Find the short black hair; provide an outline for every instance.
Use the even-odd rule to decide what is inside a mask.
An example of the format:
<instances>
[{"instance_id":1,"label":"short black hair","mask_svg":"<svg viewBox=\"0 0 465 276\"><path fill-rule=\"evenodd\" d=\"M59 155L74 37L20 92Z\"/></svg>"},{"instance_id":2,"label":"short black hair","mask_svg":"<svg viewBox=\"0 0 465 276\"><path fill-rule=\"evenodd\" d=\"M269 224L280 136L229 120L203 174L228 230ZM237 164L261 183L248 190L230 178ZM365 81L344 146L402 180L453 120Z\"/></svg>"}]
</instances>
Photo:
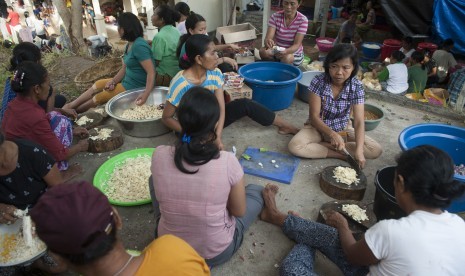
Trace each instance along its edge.
<instances>
[{"instance_id":1,"label":"short black hair","mask_svg":"<svg viewBox=\"0 0 465 276\"><path fill-rule=\"evenodd\" d=\"M179 2L175 4L174 9L176 11L185 16L189 16L190 12L190 8L188 4L184 2Z\"/></svg>"},{"instance_id":2,"label":"short black hair","mask_svg":"<svg viewBox=\"0 0 465 276\"><path fill-rule=\"evenodd\" d=\"M455 167L454 162L448 154L442 150L433 146L427 145L422 145L403 152L397 159L397 164L396 173L404 178L404 185L406 190L410 191L415 202L420 205L432 208L445 208L450 205L453 199L457 198L463 195L465 191L465 185L454 179Z\"/></svg>"},{"instance_id":3,"label":"short black hair","mask_svg":"<svg viewBox=\"0 0 465 276\"><path fill-rule=\"evenodd\" d=\"M176 22L178 22L180 18L180 13L174 10L169 6L165 4L162 4L155 9L155 11L158 17L162 19L165 25L169 25L176 26Z\"/></svg>"},{"instance_id":4,"label":"short black hair","mask_svg":"<svg viewBox=\"0 0 465 276\"><path fill-rule=\"evenodd\" d=\"M453 46L454 45L454 41L450 38L449 38L443 41L443 47Z\"/></svg>"},{"instance_id":5,"label":"short black hair","mask_svg":"<svg viewBox=\"0 0 465 276\"><path fill-rule=\"evenodd\" d=\"M397 50L393 52L392 51L391 56L398 61L402 61L405 57L405 54L400 51Z\"/></svg>"},{"instance_id":6,"label":"short black hair","mask_svg":"<svg viewBox=\"0 0 465 276\"><path fill-rule=\"evenodd\" d=\"M131 42L135 41L138 37L143 37L143 29L141 24L137 16L132 13L128 12L124 12L118 17L117 21L119 28L123 29L123 34L121 38Z\"/></svg>"},{"instance_id":7,"label":"short black hair","mask_svg":"<svg viewBox=\"0 0 465 276\"><path fill-rule=\"evenodd\" d=\"M9 70L12 71L16 70L17 67L21 62L28 61L39 63L41 59L41 52L39 48L34 44L30 42L22 42L15 46L13 50L13 54L10 60L10 66Z\"/></svg>"},{"instance_id":8,"label":"short black hair","mask_svg":"<svg viewBox=\"0 0 465 276\"><path fill-rule=\"evenodd\" d=\"M354 68L348 80L354 77L358 72L359 68L358 59L358 55L356 47L354 45L346 43L342 43L334 46L329 52L326 57L323 65L325 72L326 77L330 78L329 70L330 64L346 58L350 58L353 64Z\"/></svg>"}]
</instances>

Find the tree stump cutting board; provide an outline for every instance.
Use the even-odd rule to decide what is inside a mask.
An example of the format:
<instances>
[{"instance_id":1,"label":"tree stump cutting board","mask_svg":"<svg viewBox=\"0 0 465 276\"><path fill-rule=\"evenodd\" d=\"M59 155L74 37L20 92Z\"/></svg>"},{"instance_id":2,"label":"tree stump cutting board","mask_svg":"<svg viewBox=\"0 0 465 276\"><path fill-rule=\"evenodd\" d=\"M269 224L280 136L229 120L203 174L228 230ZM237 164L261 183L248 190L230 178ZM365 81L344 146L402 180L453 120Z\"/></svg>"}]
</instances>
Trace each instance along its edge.
<instances>
[{"instance_id":1,"label":"tree stump cutting board","mask_svg":"<svg viewBox=\"0 0 465 276\"><path fill-rule=\"evenodd\" d=\"M79 126L83 127L89 130L102 124L102 122L104 118L101 114L94 112L84 112L86 113L79 114L77 119L75 122L76 125ZM85 124L79 125L77 122L84 116L93 121L86 122Z\"/></svg>"},{"instance_id":2,"label":"tree stump cutting board","mask_svg":"<svg viewBox=\"0 0 465 276\"><path fill-rule=\"evenodd\" d=\"M320 186L323 192L324 192L329 196L336 199L343 200L361 200L363 199L367 184L367 180L365 174L361 172L357 174L357 178L359 178L359 182L357 185L353 184L349 185L342 183L338 183L334 177L333 170L338 166L330 166L325 168L321 174L320 179Z\"/></svg>"},{"instance_id":3,"label":"tree stump cutting board","mask_svg":"<svg viewBox=\"0 0 465 276\"><path fill-rule=\"evenodd\" d=\"M89 136L88 140L89 142L89 146L88 151L94 153L99 153L111 151L116 149L122 146L124 142L123 134L120 128L116 126L110 125L101 125L103 126L96 127L89 130ZM104 139L91 139L99 134L97 132L103 129L108 129L112 130L108 138Z\"/></svg>"},{"instance_id":4,"label":"tree stump cutting board","mask_svg":"<svg viewBox=\"0 0 465 276\"><path fill-rule=\"evenodd\" d=\"M371 207L359 201L351 200L337 200L335 201L331 201L324 204L321 207L318 215L317 222L326 223L327 215L330 211L335 211L340 213L344 215L347 219L349 227L353 234L358 241L363 235L366 230L374 225L377 221L376 217ZM365 221L357 222L352 219L349 219L349 215L342 211L342 206L346 204L353 204L357 205L361 208L366 210L366 213L369 220Z\"/></svg>"}]
</instances>

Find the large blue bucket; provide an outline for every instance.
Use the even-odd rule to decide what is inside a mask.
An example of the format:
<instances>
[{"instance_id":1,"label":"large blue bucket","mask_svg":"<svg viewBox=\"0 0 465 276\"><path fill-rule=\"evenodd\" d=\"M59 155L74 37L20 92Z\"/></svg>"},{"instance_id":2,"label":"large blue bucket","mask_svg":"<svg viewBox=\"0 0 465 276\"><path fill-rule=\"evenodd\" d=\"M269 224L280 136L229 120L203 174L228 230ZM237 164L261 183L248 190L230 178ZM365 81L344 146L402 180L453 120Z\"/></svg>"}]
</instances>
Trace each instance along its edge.
<instances>
[{"instance_id":1,"label":"large blue bucket","mask_svg":"<svg viewBox=\"0 0 465 276\"><path fill-rule=\"evenodd\" d=\"M426 123L424 124L419 124L411 126L403 130L399 136L398 141L402 150L407 150L420 145L431 145L441 149L450 155L456 165L465 164L465 129L460 127L452 126L444 124L434 124ZM455 199L446 210L454 213L461 212L465 212L465 194L461 198ZM465 177L455 173L454 178L465 185Z\"/></svg>"},{"instance_id":2,"label":"large blue bucket","mask_svg":"<svg viewBox=\"0 0 465 276\"><path fill-rule=\"evenodd\" d=\"M245 83L253 90L252 99L262 104L268 108L274 111L282 110L287 108L291 105L294 95L297 83L302 78L302 73L299 68L294 66L277 62L255 62L242 66L238 72L245 79Z\"/></svg>"}]
</instances>

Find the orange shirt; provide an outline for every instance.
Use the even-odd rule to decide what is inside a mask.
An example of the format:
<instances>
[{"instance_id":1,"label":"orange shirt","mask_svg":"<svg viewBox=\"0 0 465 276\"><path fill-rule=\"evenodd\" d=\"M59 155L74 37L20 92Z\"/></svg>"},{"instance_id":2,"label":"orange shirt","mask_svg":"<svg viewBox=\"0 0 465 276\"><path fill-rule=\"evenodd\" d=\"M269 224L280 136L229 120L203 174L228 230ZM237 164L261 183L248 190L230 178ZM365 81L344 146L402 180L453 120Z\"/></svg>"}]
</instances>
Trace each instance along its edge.
<instances>
[{"instance_id":1,"label":"orange shirt","mask_svg":"<svg viewBox=\"0 0 465 276\"><path fill-rule=\"evenodd\" d=\"M210 275L210 271L205 261L191 246L181 239L172 235L164 235L151 242L149 246L143 251L144 258L142 263L135 275L137 276L162 275L185 276Z\"/></svg>"}]
</instances>

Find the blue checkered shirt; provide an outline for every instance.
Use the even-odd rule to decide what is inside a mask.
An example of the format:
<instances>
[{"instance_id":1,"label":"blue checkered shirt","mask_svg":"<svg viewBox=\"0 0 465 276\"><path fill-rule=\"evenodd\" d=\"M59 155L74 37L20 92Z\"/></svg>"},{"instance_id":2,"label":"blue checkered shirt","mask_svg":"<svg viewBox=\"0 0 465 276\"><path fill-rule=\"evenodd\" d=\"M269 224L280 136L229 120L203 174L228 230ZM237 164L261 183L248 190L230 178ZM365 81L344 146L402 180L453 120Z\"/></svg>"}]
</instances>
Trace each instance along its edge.
<instances>
[{"instance_id":1,"label":"blue checkered shirt","mask_svg":"<svg viewBox=\"0 0 465 276\"><path fill-rule=\"evenodd\" d=\"M448 89L448 90L450 97L450 102L454 104L456 103L457 99L461 92L464 87L465 81L465 68L463 68L458 70L451 75L450 82Z\"/></svg>"},{"instance_id":2,"label":"blue checkered shirt","mask_svg":"<svg viewBox=\"0 0 465 276\"><path fill-rule=\"evenodd\" d=\"M329 79L325 74L320 74L312 80L308 88L310 92L315 94L321 98L321 106L320 117L325 124L333 130L337 132L344 130L347 126L349 119L351 105L364 104L364 90L361 82L355 77L347 81L337 99L334 100Z\"/></svg>"}]
</instances>

